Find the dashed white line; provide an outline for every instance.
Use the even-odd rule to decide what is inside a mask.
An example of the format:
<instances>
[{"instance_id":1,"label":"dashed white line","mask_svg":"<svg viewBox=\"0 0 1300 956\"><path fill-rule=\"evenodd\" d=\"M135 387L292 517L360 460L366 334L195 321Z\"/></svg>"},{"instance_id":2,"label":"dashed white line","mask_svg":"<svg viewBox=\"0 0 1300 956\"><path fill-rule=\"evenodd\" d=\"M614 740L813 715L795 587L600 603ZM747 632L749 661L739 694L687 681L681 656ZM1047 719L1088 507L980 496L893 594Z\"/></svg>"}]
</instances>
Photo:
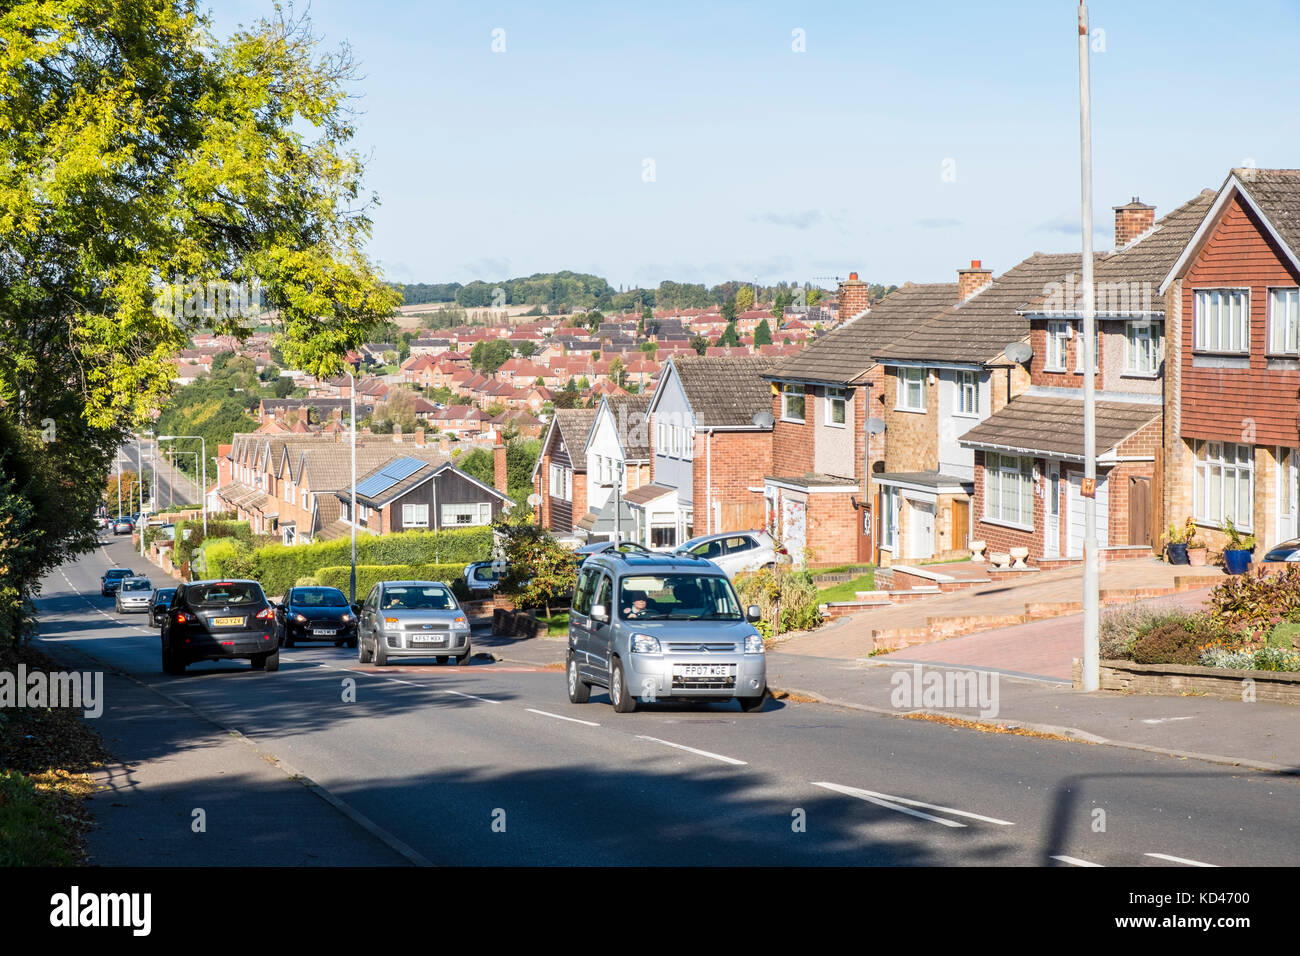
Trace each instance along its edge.
<instances>
[{"instance_id":1,"label":"dashed white line","mask_svg":"<svg viewBox=\"0 0 1300 956\"><path fill-rule=\"evenodd\" d=\"M1102 867L1103 865L1067 855L1054 855L1050 858L1070 865L1082 867Z\"/></svg>"},{"instance_id":2,"label":"dashed white line","mask_svg":"<svg viewBox=\"0 0 1300 956\"><path fill-rule=\"evenodd\" d=\"M745 761L698 749L645 735L637 735L637 738L654 742L729 764L741 766L748 765Z\"/></svg>"},{"instance_id":3,"label":"dashed white line","mask_svg":"<svg viewBox=\"0 0 1300 956\"><path fill-rule=\"evenodd\" d=\"M891 804L919 807L1002 826L1014 826L1013 822L990 817L970 812L873 791L825 782L815 782L814 785L874 802L884 801ZM921 814L927 819L936 820L940 819ZM965 824L955 824L961 827Z\"/></svg>"},{"instance_id":4,"label":"dashed white line","mask_svg":"<svg viewBox=\"0 0 1300 956\"><path fill-rule=\"evenodd\" d=\"M535 714L594 727L602 726L598 723L530 708L525 708L526 711Z\"/></svg>"},{"instance_id":5,"label":"dashed white line","mask_svg":"<svg viewBox=\"0 0 1300 956\"><path fill-rule=\"evenodd\" d=\"M1217 868L1217 865L1160 853L1144 853L1145 856L1194 867Z\"/></svg>"}]
</instances>

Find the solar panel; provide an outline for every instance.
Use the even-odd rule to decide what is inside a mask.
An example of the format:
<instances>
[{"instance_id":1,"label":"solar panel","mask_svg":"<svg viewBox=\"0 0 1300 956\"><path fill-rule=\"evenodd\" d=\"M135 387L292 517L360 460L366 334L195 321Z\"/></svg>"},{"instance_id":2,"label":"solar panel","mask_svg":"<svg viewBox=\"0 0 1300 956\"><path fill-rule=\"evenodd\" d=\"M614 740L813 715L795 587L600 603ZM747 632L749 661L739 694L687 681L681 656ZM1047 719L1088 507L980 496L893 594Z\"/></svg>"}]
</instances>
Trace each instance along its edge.
<instances>
[{"instance_id":1,"label":"solar panel","mask_svg":"<svg viewBox=\"0 0 1300 956\"><path fill-rule=\"evenodd\" d=\"M372 498L413 474L428 463L419 459L404 457L391 463L378 473L363 480L356 486L356 494Z\"/></svg>"}]
</instances>

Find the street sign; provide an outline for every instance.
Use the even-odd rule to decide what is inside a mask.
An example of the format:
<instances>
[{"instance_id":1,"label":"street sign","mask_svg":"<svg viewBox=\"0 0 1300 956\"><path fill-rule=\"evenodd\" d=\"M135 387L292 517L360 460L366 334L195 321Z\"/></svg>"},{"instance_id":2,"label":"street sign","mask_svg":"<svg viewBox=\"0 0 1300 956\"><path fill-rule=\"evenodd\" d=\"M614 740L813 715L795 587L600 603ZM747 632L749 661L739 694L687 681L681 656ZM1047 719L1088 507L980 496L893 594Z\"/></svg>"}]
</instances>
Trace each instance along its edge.
<instances>
[{"instance_id":1,"label":"street sign","mask_svg":"<svg viewBox=\"0 0 1300 956\"><path fill-rule=\"evenodd\" d=\"M1095 498L1096 494L1096 479L1085 477L1081 479L1081 488L1080 493L1083 498Z\"/></svg>"}]
</instances>

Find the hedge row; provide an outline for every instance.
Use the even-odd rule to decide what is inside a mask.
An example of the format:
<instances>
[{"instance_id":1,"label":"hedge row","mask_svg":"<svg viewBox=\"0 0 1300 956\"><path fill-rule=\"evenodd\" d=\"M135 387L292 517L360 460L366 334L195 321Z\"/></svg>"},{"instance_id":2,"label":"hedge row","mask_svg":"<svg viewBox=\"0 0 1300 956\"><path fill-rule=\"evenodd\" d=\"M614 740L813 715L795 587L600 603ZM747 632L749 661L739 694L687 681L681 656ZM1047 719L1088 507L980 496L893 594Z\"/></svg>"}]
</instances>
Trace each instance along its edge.
<instances>
[{"instance_id":1,"label":"hedge row","mask_svg":"<svg viewBox=\"0 0 1300 956\"><path fill-rule=\"evenodd\" d=\"M433 532L415 531L383 535L359 535L357 539L357 564L371 566L456 566L459 571L466 563L491 558L492 534L489 526ZM281 594L303 577L320 576L321 570L350 565L350 539L340 539L306 545L268 545L254 551L251 575L260 581L267 594Z\"/></svg>"},{"instance_id":2,"label":"hedge row","mask_svg":"<svg viewBox=\"0 0 1300 956\"><path fill-rule=\"evenodd\" d=\"M193 560L193 555L202 545L205 540L203 518L183 519L175 523L175 546L173 559L178 565ZM232 538L246 545L251 545L253 540L250 522L209 518L206 540L221 538Z\"/></svg>"},{"instance_id":3,"label":"hedge row","mask_svg":"<svg viewBox=\"0 0 1300 956\"><path fill-rule=\"evenodd\" d=\"M375 584L386 581L408 580L441 581L449 584L463 576L465 564L443 564L357 565L356 596L357 603L363 602ZM347 594L350 582L350 565L320 567L313 576L321 586L335 587ZM269 587L265 590L270 594L282 592L273 592Z\"/></svg>"}]
</instances>

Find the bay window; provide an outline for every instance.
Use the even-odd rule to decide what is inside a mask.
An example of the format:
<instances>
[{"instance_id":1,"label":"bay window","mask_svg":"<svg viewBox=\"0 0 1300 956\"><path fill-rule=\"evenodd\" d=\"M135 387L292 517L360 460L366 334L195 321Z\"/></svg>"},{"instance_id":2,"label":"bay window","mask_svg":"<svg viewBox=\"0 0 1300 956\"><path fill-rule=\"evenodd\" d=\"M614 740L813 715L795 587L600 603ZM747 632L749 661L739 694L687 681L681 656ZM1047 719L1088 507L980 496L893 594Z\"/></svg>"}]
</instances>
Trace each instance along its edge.
<instances>
[{"instance_id":1,"label":"bay window","mask_svg":"<svg viewBox=\"0 0 1300 956\"><path fill-rule=\"evenodd\" d=\"M1028 528L1033 528L1033 489L1032 458L992 453L987 453L985 460L985 476L984 511L986 519Z\"/></svg>"}]
</instances>

